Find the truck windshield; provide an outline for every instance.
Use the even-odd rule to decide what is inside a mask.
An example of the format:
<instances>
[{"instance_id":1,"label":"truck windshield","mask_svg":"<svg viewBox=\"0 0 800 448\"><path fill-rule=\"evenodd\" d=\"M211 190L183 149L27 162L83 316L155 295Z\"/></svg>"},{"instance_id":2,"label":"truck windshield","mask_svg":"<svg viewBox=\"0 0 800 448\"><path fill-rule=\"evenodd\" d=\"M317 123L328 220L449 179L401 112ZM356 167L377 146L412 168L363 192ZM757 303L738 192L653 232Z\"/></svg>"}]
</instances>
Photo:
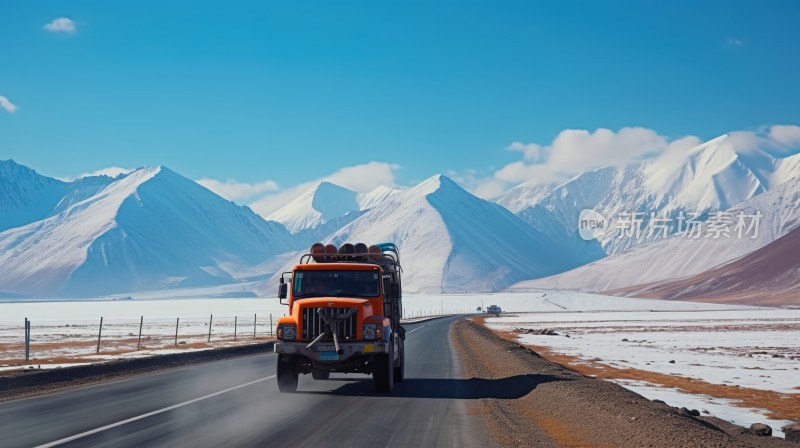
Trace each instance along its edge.
<instances>
[{"instance_id":1,"label":"truck windshield","mask_svg":"<svg viewBox=\"0 0 800 448\"><path fill-rule=\"evenodd\" d=\"M328 296L333 297L357 297L370 298L379 296L379 287L380 283L379 272L375 270L364 271L342 270L318 271L310 271L294 272L293 297L297 299Z\"/></svg>"}]
</instances>

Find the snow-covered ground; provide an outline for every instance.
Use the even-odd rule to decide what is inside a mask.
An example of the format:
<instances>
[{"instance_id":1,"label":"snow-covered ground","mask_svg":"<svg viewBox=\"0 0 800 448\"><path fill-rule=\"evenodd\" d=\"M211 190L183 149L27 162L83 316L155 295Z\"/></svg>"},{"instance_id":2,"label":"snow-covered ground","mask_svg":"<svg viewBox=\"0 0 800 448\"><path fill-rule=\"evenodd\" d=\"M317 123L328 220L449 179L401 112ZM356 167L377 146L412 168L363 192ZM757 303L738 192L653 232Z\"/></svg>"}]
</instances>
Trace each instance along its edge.
<instances>
[{"instance_id":1,"label":"snow-covered ground","mask_svg":"<svg viewBox=\"0 0 800 448\"><path fill-rule=\"evenodd\" d=\"M569 292L543 290L524 293L429 295L406 295L403 300L405 317L477 312L477 308L500 305L504 316L487 318L487 324L495 330L512 331L519 328L554 329L560 336L519 335L521 343L546 347L555 352L616 368L628 368L700 379L708 383L772 391L797 397L800 392L800 350L796 343L800 338L800 310L624 298ZM180 351L197 349L208 339L208 323L213 313L212 340L223 344L232 343L235 319L239 341L253 339L253 316L257 315L256 335L261 341L270 338L269 318L272 314L273 323L288 310L275 298L173 298L180 295L176 290L139 296L132 300L64 302L30 302L0 303L0 368L11 359L23 359L23 322L26 317L32 321L33 358L54 357L53 365L64 364L57 358L72 358L76 362L87 362L119 357L147 356L156 348L161 353L174 347L176 319L180 318L179 335ZM697 409L745 425L755 422L768 422L776 431L784 422L767 419L764 409L740 407L727 398L693 394L659 384L621 379L618 383L651 399L662 399L671 405ZM140 316L144 317L142 352L135 352ZM101 353L96 355L97 332L101 315L104 319ZM208 297L221 293L219 288L192 290L197 294L207 293Z\"/></svg>"},{"instance_id":2,"label":"snow-covered ground","mask_svg":"<svg viewBox=\"0 0 800 448\"><path fill-rule=\"evenodd\" d=\"M25 301L0 303L0 370L17 368L21 365L35 365L43 368L120 358L151 355L154 351L162 353L175 348L177 327L178 350L208 349L209 324L211 324L211 341L213 346L268 340L273 337L277 319L287 313L287 307L276 298L210 298L237 292L229 287L216 287L166 291L137 294L133 300L107 300L39 302ZM431 315L465 313L471 311L455 296L430 297L410 296L406 300L404 315L409 318L417 318ZM27 317L31 322L31 361L25 364L24 339L24 321ZM100 354L96 353L101 316L103 320ZM142 326L141 350L137 351L140 322ZM196 298L205 292L207 298Z\"/></svg>"},{"instance_id":3,"label":"snow-covered ground","mask_svg":"<svg viewBox=\"0 0 800 448\"><path fill-rule=\"evenodd\" d=\"M491 329L519 333L519 341L524 344L545 347L556 353L571 356L596 366L614 369L631 369L696 379L712 384L771 391L800 398L800 349L796 343L800 338L800 310L620 298L576 293L542 291L513 297L495 296L495 302L503 307L507 315L487 319L486 323ZM661 399L673 406L694 408L746 426L756 422L764 422L776 429L788 422L767 418L765 410L737 406L733 400L706 395L692 395L683 390L643 381L620 379L618 383L651 399ZM526 334L521 329L551 329L557 331L557 336Z\"/></svg>"},{"instance_id":4,"label":"snow-covered ground","mask_svg":"<svg viewBox=\"0 0 800 448\"><path fill-rule=\"evenodd\" d=\"M178 331L177 342L182 350L202 348L208 341L210 322L212 326L211 340L216 346L271 338L274 333L274 322L285 312L276 299L187 299L183 300L137 300L61 302L21 302L0 304L0 370L24 363L24 318L31 320L31 364L46 366L68 363L94 362L113 358L150 355L154 349L162 353L166 349L176 347L176 325ZM97 342L101 316L103 320L100 354L97 353ZM141 322L142 326L141 351L133 354L140 342L138 336Z\"/></svg>"}]
</instances>

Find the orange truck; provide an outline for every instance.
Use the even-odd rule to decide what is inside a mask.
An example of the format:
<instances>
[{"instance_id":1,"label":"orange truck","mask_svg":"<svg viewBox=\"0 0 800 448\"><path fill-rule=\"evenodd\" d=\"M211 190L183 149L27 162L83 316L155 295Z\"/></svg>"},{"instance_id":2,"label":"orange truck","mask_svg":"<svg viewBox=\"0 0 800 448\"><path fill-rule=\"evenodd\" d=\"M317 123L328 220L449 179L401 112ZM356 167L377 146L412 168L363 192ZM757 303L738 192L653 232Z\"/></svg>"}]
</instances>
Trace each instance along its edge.
<instances>
[{"instance_id":1,"label":"orange truck","mask_svg":"<svg viewBox=\"0 0 800 448\"><path fill-rule=\"evenodd\" d=\"M376 392L391 392L394 384L404 379L404 349L405 331L400 324L402 313L401 267L398 247L391 243L384 243L368 247L364 244L343 244L341 248L317 243L312 245L310 253L303 255L291 272L284 272L279 279L279 296L282 304L288 305L289 314L277 320L277 340L274 350L278 354L277 379L279 390L285 393L296 392L299 374L311 374L315 380L327 380L332 372L372 374Z\"/></svg>"}]
</instances>

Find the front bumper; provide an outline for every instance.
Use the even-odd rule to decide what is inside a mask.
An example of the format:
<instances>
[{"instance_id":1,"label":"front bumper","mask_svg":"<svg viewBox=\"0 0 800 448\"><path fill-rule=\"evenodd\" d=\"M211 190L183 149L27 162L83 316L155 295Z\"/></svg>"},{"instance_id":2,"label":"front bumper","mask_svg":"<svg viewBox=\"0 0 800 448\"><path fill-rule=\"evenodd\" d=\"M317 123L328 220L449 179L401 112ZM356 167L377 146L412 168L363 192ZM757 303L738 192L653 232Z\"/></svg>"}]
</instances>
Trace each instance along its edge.
<instances>
[{"instance_id":1,"label":"front bumper","mask_svg":"<svg viewBox=\"0 0 800 448\"><path fill-rule=\"evenodd\" d=\"M310 342L290 341L279 341L274 344L274 352L280 354L301 355L311 360L316 363L335 363L345 361L356 356L388 353L388 344L381 341L350 342L338 343L342 353L340 354L335 351L334 344L329 342L319 342L310 349L305 348Z\"/></svg>"}]
</instances>

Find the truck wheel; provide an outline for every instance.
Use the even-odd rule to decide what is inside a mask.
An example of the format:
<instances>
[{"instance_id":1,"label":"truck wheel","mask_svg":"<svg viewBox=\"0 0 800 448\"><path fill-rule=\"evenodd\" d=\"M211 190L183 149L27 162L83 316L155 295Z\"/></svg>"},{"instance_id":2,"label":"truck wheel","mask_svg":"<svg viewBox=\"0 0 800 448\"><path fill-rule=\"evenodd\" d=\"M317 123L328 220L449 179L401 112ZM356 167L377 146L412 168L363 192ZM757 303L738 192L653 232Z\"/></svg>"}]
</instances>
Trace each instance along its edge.
<instances>
[{"instance_id":1,"label":"truck wheel","mask_svg":"<svg viewBox=\"0 0 800 448\"><path fill-rule=\"evenodd\" d=\"M404 380L404 370L405 366L404 359L404 340L401 339L399 346L399 354L397 364L394 368L394 382L400 382Z\"/></svg>"},{"instance_id":2,"label":"truck wheel","mask_svg":"<svg viewBox=\"0 0 800 448\"><path fill-rule=\"evenodd\" d=\"M279 391L283 393L292 393L296 392L298 383L298 376L299 374L295 366L294 359L290 356L280 356L277 362L277 380Z\"/></svg>"},{"instance_id":3,"label":"truck wheel","mask_svg":"<svg viewBox=\"0 0 800 448\"><path fill-rule=\"evenodd\" d=\"M394 376L393 347L390 343L390 351L388 355L376 355L375 360L376 364L373 371L373 378L376 392L385 393L391 392L393 388Z\"/></svg>"},{"instance_id":4,"label":"truck wheel","mask_svg":"<svg viewBox=\"0 0 800 448\"><path fill-rule=\"evenodd\" d=\"M330 372L326 371L318 370L313 370L312 373L312 378L315 380L328 380L330 376Z\"/></svg>"}]
</instances>

